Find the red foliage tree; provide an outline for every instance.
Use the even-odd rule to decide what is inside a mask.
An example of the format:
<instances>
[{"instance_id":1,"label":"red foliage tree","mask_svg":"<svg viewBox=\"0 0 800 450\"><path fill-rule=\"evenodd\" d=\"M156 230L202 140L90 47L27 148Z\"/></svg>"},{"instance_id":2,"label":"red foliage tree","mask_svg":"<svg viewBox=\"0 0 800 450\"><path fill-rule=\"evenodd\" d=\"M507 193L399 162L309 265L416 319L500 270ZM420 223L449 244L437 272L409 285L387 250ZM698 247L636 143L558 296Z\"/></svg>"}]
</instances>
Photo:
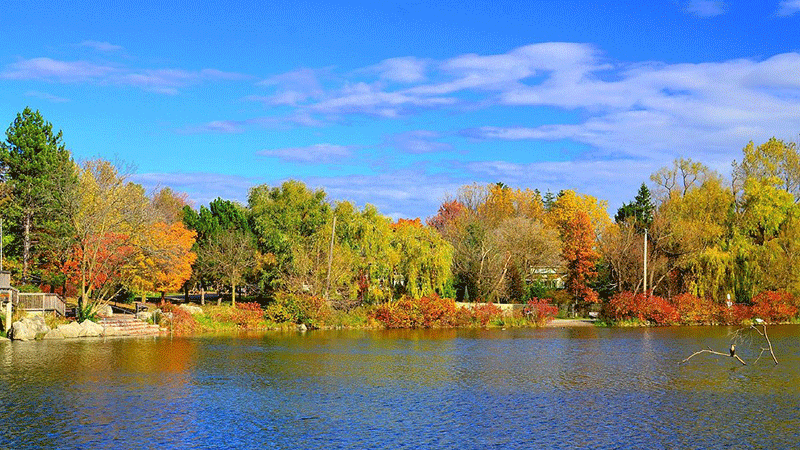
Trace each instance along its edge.
<instances>
[{"instance_id":1,"label":"red foliage tree","mask_svg":"<svg viewBox=\"0 0 800 450\"><path fill-rule=\"evenodd\" d=\"M567 264L568 277L566 285L568 291L577 303L599 303L598 294L587 285L597 276L596 263L600 255L595 249L596 235L588 214L579 210L568 223L564 230L562 256Z\"/></svg>"},{"instance_id":2,"label":"red foliage tree","mask_svg":"<svg viewBox=\"0 0 800 450\"><path fill-rule=\"evenodd\" d=\"M439 233L444 234L445 230L450 226L462 215L465 210L464 205L456 200L452 200L443 203L435 216L429 218L427 221L428 226L435 228Z\"/></svg>"}]
</instances>

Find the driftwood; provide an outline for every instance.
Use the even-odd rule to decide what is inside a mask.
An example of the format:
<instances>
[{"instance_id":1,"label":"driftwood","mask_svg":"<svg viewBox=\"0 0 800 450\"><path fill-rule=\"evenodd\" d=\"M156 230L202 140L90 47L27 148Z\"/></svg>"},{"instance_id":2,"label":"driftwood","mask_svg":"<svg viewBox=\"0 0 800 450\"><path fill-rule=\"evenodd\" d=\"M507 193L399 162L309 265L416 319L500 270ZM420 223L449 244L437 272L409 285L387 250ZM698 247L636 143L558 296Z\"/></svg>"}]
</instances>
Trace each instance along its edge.
<instances>
[{"instance_id":1,"label":"driftwood","mask_svg":"<svg viewBox=\"0 0 800 450\"><path fill-rule=\"evenodd\" d=\"M725 353L715 351L709 348L701 350L694 353L679 363L679 364L683 364L695 356L704 353L708 353L721 356L728 357L733 357L739 361L743 365L747 365L745 361L743 360L736 354L732 355Z\"/></svg>"},{"instance_id":2,"label":"driftwood","mask_svg":"<svg viewBox=\"0 0 800 450\"><path fill-rule=\"evenodd\" d=\"M768 347L759 347L760 353L753 363L754 365L758 362L765 351L769 351L775 364L777 365L778 361L776 357L770 340L767 333L767 329L765 324L761 323L762 328L760 331L755 324L748 327L739 329L733 333L734 337L731 339L734 341L744 339L744 332L748 331L752 329L762 337L763 337L768 345ZM707 353L719 356L728 357L732 357L739 361L743 365L748 365L745 361L735 353L735 345L732 345L730 353L717 352L709 347L705 349L696 352L680 362L679 365L685 363L695 356L703 353Z\"/></svg>"}]
</instances>

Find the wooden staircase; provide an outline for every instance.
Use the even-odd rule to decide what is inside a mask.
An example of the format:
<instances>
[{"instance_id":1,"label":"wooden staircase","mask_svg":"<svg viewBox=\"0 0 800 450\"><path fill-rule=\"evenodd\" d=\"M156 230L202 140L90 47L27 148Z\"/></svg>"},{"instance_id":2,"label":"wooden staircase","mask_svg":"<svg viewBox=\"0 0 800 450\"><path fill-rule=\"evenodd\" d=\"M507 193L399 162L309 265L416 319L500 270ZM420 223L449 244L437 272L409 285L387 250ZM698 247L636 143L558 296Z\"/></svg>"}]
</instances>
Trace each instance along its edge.
<instances>
[{"instance_id":1,"label":"wooden staircase","mask_svg":"<svg viewBox=\"0 0 800 450\"><path fill-rule=\"evenodd\" d=\"M144 336L159 335L163 330L157 325L152 325L139 319L132 315L128 314L115 314L110 317L101 317L98 322L104 329L104 336Z\"/></svg>"}]
</instances>

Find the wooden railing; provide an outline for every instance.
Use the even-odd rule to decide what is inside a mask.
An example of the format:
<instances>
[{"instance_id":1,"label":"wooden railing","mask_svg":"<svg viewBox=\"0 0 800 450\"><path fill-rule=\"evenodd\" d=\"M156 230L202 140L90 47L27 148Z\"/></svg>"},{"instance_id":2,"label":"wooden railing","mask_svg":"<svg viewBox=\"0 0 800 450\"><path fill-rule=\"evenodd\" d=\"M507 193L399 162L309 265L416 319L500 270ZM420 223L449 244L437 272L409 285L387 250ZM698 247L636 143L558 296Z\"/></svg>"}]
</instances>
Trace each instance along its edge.
<instances>
[{"instance_id":1,"label":"wooden railing","mask_svg":"<svg viewBox=\"0 0 800 450\"><path fill-rule=\"evenodd\" d=\"M28 311L54 311L63 317L66 315L66 305L64 301L59 295L52 293L19 293L18 298L17 305Z\"/></svg>"}]
</instances>

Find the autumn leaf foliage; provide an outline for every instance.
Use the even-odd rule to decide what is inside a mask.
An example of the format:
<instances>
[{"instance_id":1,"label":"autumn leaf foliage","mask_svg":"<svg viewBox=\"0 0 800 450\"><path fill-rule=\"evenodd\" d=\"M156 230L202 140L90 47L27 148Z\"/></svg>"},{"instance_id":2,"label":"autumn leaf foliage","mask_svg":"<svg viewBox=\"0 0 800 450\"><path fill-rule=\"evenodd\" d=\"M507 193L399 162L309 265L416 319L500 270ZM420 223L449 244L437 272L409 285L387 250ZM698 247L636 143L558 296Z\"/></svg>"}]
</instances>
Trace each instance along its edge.
<instances>
[{"instance_id":1,"label":"autumn leaf foliage","mask_svg":"<svg viewBox=\"0 0 800 450\"><path fill-rule=\"evenodd\" d=\"M595 249L595 231L588 214L578 210L573 218L569 221L564 229L564 235L562 253L563 258L567 265L568 276L567 283L567 288L569 292L578 302L591 303L599 302L598 293L589 287L589 283L597 276L596 263L600 255Z\"/></svg>"}]
</instances>

